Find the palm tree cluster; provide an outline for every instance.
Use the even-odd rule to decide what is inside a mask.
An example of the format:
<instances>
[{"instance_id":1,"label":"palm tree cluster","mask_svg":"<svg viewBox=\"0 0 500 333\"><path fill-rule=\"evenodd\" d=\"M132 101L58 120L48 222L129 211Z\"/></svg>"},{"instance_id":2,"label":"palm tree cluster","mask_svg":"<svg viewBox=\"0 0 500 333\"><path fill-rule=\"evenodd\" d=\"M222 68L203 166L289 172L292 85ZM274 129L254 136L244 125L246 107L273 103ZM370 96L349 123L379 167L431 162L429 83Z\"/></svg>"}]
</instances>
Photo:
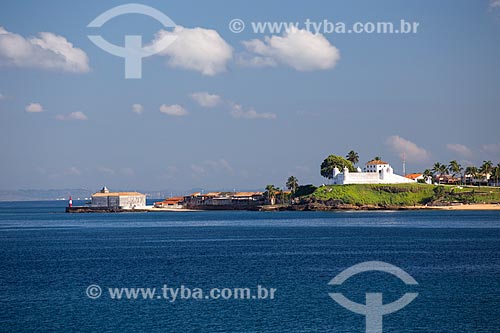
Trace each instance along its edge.
<instances>
[{"instance_id":1,"label":"palm tree cluster","mask_svg":"<svg viewBox=\"0 0 500 333\"><path fill-rule=\"evenodd\" d=\"M291 190L291 192L287 192L282 189L271 184L267 185L264 193L264 197L268 204L273 205L277 204L282 204L290 201L298 187L298 181L296 177L292 176L288 178L288 180L286 184L287 188Z\"/></svg>"},{"instance_id":2,"label":"palm tree cluster","mask_svg":"<svg viewBox=\"0 0 500 333\"><path fill-rule=\"evenodd\" d=\"M495 179L494 186L499 186L500 170L500 162L495 167L490 160L484 161L480 167L472 166L468 166L464 169L456 160L452 160L448 165L437 162L433 165L432 169L426 169L423 173L424 178L430 178L439 184L440 184L442 180L446 178L448 183L449 181L456 182L458 176L460 184L471 185L480 185L483 183L487 183L489 178Z\"/></svg>"}]
</instances>

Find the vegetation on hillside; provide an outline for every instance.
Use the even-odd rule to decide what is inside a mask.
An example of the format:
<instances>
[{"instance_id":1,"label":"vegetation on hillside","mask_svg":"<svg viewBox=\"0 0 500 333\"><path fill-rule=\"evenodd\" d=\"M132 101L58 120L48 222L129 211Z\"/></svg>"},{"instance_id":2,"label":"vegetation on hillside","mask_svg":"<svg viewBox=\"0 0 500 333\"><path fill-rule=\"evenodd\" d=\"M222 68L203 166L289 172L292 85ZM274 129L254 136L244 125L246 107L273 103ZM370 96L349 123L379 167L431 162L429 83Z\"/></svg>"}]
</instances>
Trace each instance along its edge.
<instances>
[{"instance_id":1,"label":"vegetation on hillside","mask_svg":"<svg viewBox=\"0 0 500 333\"><path fill-rule=\"evenodd\" d=\"M450 183L481 186L484 185L499 185L500 173L500 162L495 166L492 161L486 160L478 167L471 165L464 168L455 159L447 164L438 162L434 163L432 169L426 169L423 173L425 178L431 178L434 182L439 184L443 182Z\"/></svg>"},{"instance_id":2,"label":"vegetation on hillside","mask_svg":"<svg viewBox=\"0 0 500 333\"><path fill-rule=\"evenodd\" d=\"M334 201L343 204L348 204L358 206L377 206L381 207L398 206L413 206L431 204L470 203L500 203L500 188L481 188L446 186L440 186L421 184L352 184L350 185L344 185L322 186L318 188L310 195L303 197L303 199L312 199L318 201Z\"/></svg>"},{"instance_id":3,"label":"vegetation on hillside","mask_svg":"<svg viewBox=\"0 0 500 333\"><path fill-rule=\"evenodd\" d=\"M349 185L343 185L323 186L318 188L310 197L323 201L333 200L338 201L343 204L349 204L359 206L369 205L376 206L409 206L425 204L431 201L434 194L432 186L420 184L396 184L392 185L380 184L353 184Z\"/></svg>"},{"instance_id":4,"label":"vegetation on hillside","mask_svg":"<svg viewBox=\"0 0 500 333\"><path fill-rule=\"evenodd\" d=\"M351 173L357 171L352 162L340 156L334 155L329 155L322 163L320 167L320 174L324 177L329 179L333 179L333 171L335 167L342 171L346 166Z\"/></svg>"}]
</instances>

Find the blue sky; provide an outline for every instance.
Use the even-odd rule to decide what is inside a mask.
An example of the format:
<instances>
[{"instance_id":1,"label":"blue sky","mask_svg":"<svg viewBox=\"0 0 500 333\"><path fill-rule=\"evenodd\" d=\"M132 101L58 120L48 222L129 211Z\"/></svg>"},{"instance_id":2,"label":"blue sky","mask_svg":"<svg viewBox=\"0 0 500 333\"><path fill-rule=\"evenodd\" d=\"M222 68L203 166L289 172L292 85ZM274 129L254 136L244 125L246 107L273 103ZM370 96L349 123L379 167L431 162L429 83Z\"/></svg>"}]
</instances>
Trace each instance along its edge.
<instances>
[{"instance_id":1,"label":"blue sky","mask_svg":"<svg viewBox=\"0 0 500 333\"><path fill-rule=\"evenodd\" d=\"M124 59L106 53L91 42L86 35L96 32L112 43L123 46L124 34L142 35L143 42L151 42L162 27L156 20L140 15L124 15L113 19L99 29L87 28L87 24L104 11L127 2L121 1L12 1L0 4L0 111L0 140L2 147L0 170L0 189L58 188L81 187L94 189L104 184L111 188L132 189L257 189L271 183L282 186L289 175L298 176L300 183L325 183L319 174L319 164L329 154L345 155L351 149L359 152L362 163L379 155L401 173L401 155L404 150L407 157L407 172L418 172L438 161L447 162L455 158L465 165L486 159L500 162L500 92L500 3L493 1L307 1L274 2L182 1L136 1L159 9L184 29L182 36L187 42L143 60L142 80L124 79ZM414 21L420 23L416 34L359 34L255 33L250 28L251 21L303 22L308 18L313 21L353 22ZM232 33L227 26L234 17L243 20L247 26L242 33ZM65 60L56 54L61 48L72 57ZM259 66L249 60L262 61Z\"/></svg>"}]
</instances>

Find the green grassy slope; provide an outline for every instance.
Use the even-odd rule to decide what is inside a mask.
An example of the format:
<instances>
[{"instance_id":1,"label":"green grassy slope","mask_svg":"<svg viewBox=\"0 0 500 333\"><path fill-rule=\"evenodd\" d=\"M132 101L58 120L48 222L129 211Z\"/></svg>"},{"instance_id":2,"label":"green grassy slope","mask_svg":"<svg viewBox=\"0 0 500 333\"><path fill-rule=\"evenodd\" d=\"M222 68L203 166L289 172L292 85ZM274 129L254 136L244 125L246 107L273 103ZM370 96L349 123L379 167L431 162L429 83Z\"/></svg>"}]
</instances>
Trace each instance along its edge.
<instances>
[{"instance_id":1,"label":"green grassy slope","mask_svg":"<svg viewBox=\"0 0 500 333\"><path fill-rule=\"evenodd\" d=\"M466 187L459 189L454 186L438 186L423 184L372 184L368 185L354 184L349 185L341 185L323 186L316 189L309 197L321 201L336 200L346 204L361 206L365 205L384 206L412 206L439 202L444 203L458 202L467 203L496 203L500 202L500 188L476 188Z\"/></svg>"}]
</instances>

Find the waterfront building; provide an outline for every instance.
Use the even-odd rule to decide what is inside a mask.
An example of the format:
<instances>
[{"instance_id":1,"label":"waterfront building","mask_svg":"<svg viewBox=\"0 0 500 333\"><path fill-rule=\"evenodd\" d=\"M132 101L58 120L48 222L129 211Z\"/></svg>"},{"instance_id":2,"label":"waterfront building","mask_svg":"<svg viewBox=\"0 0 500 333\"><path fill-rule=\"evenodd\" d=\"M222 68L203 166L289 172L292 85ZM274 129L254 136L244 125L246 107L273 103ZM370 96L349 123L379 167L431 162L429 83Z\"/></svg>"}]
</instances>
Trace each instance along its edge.
<instances>
[{"instance_id":1,"label":"waterfront building","mask_svg":"<svg viewBox=\"0 0 500 333\"><path fill-rule=\"evenodd\" d=\"M407 178L393 173L393 169L388 163L380 160L372 160L367 162L363 170L363 171L358 167L356 172L350 172L346 166L342 172L336 167L334 168L333 175L333 185L358 184L387 184L410 183L415 183L416 180Z\"/></svg>"},{"instance_id":2,"label":"waterfront building","mask_svg":"<svg viewBox=\"0 0 500 333\"><path fill-rule=\"evenodd\" d=\"M162 208L179 209L183 208L183 205L184 197L172 197L164 200L160 202L155 202L154 205L155 208Z\"/></svg>"},{"instance_id":3,"label":"waterfront building","mask_svg":"<svg viewBox=\"0 0 500 333\"><path fill-rule=\"evenodd\" d=\"M240 207L251 207L264 204L264 197L263 192L210 192L205 194L195 193L184 197L183 203L188 207L220 207L221 210L224 206L228 209L234 209Z\"/></svg>"},{"instance_id":4,"label":"waterfront building","mask_svg":"<svg viewBox=\"0 0 500 333\"><path fill-rule=\"evenodd\" d=\"M91 198L91 207L102 208L122 209L126 209L137 208L146 206L146 195L141 193L135 192L110 192L105 186L98 192L93 194Z\"/></svg>"}]
</instances>

